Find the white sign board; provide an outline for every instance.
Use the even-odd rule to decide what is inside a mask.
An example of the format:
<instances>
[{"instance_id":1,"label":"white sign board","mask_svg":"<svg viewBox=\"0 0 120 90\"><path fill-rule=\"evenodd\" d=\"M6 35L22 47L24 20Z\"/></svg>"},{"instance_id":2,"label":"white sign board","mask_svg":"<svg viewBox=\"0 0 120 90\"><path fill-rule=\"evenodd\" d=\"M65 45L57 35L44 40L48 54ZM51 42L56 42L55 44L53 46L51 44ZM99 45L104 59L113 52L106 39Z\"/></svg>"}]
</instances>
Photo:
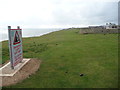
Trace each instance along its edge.
<instances>
[{"instance_id":1,"label":"white sign board","mask_svg":"<svg viewBox=\"0 0 120 90\"><path fill-rule=\"evenodd\" d=\"M23 56L22 45L22 31L18 26L18 29L11 29L10 25L8 28L9 38L9 45L10 55L11 67L13 68L19 63L23 60Z\"/></svg>"}]
</instances>

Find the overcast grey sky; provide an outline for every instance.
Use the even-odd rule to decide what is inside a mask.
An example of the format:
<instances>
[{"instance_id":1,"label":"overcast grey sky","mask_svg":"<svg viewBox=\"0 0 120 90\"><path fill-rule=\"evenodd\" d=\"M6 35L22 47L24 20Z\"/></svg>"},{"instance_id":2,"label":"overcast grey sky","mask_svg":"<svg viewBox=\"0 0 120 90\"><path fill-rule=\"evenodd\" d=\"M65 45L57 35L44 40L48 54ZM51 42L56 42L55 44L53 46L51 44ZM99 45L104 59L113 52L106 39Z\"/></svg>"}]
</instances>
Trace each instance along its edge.
<instances>
[{"instance_id":1,"label":"overcast grey sky","mask_svg":"<svg viewBox=\"0 0 120 90\"><path fill-rule=\"evenodd\" d=\"M0 26L2 27L6 27L9 25L13 26L17 26L19 25L26 28L37 28L44 27L42 28L57 27L70 27L74 26L78 27L92 25L103 25L107 22L112 22L117 24L118 14L118 1L120 0L0 0Z\"/></svg>"}]
</instances>

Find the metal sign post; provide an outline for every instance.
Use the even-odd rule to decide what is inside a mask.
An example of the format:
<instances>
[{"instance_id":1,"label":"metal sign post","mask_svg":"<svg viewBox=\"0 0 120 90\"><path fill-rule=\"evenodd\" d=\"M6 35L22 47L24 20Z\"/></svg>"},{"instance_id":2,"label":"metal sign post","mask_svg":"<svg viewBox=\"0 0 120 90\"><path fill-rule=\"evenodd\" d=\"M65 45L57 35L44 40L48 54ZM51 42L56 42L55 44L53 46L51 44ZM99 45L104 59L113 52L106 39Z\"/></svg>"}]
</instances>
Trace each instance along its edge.
<instances>
[{"instance_id":1,"label":"metal sign post","mask_svg":"<svg viewBox=\"0 0 120 90\"><path fill-rule=\"evenodd\" d=\"M17 29L11 29L11 26L8 26L9 41L9 46L10 56L11 68L14 69L14 68L18 63L22 62L23 58L22 44L22 28L21 30L19 26L18 25Z\"/></svg>"}]
</instances>

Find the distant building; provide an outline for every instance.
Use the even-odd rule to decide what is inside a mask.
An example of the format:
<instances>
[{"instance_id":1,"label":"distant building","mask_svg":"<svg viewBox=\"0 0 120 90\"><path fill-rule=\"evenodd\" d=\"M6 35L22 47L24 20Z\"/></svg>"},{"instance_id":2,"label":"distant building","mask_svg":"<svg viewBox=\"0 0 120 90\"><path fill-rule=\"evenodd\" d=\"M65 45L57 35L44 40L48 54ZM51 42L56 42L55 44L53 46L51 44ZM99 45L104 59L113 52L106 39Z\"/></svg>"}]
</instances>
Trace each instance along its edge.
<instances>
[{"instance_id":1,"label":"distant building","mask_svg":"<svg viewBox=\"0 0 120 90\"><path fill-rule=\"evenodd\" d=\"M106 23L106 29L118 29L118 25L117 25L113 23Z\"/></svg>"},{"instance_id":2,"label":"distant building","mask_svg":"<svg viewBox=\"0 0 120 90\"><path fill-rule=\"evenodd\" d=\"M79 33L82 34L107 34L120 33L119 28L120 30L120 25L112 24L114 23L106 23L106 25L98 26L90 26L87 28L81 28Z\"/></svg>"}]
</instances>

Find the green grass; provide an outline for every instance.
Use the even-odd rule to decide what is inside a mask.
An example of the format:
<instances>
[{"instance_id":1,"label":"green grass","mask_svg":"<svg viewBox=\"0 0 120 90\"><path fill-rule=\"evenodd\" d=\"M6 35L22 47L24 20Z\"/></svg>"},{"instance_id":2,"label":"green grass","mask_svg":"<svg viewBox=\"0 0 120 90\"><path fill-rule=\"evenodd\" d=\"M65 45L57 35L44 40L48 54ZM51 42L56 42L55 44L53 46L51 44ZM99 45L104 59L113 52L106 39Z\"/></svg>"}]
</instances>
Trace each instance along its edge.
<instances>
[{"instance_id":1,"label":"green grass","mask_svg":"<svg viewBox=\"0 0 120 90\"><path fill-rule=\"evenodd\" d=\"M35 74L26 79L20 83L17 84L9 87L15 88L19 87L26 88L74 88L114 88L118 87L118 34L109 34L105 35L101 34L88 34L84 35L77 33L80 31L77 29L70 29L68 30L63 30L44 35L40 37L24 38L23 41L23 46L24 58L37 58L41 60L42 60L42 62L39 71ZM3 48L3 63L7 60L9 59L8 46L8 42L4 40L2 50ZM82 77L78 76L81 72L85 75Z\"/></svg>"}]
</instances>

